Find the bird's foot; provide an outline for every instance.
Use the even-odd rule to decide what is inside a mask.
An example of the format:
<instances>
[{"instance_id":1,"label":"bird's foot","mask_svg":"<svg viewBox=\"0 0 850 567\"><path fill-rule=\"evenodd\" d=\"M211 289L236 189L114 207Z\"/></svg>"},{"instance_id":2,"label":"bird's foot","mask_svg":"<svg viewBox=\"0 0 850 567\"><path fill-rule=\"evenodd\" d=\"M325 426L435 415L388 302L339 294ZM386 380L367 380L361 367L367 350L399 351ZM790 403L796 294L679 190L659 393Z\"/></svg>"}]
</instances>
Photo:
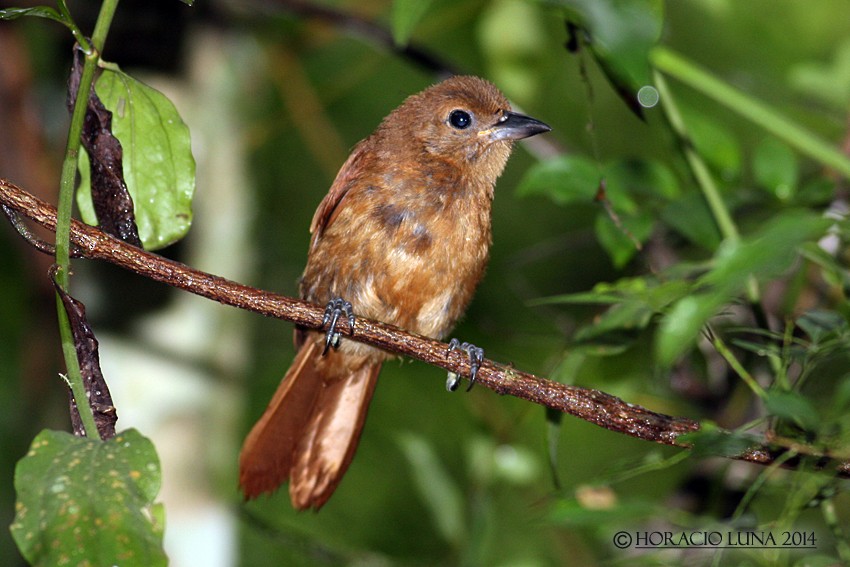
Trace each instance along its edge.
<instances>
[{"instance_id":1,"label":"bird's foot","mask_svg":"<svg viewBox=\"0 0 850 567\"><path fill-rule=\"evenodd\" d=\"M476 380L478 371L483 361L484 355L483 349L467 342L460 342L457 338L453 338L449 343L448 353L454 350L461 350L466 352L469 356L470 366L469 384L467 391L471 390ZM446 383L447 390L451 392L455 391L460 383L460 378L458 374L454 372L449 372Z\"/></svg>"},{"instance_id":2,"label":"bird's foot","mask_svg":"<svg viewBox=\"0 0 850 567\"><path fill-rule=\"evenodd\" d=\"M347 317L349 326L349 333L353 333L355 318L353 312L351 303L339 297L333 299L327 304L322 322L323 326L327 325L325 341L325 345L323 353L323 357L332 346L335 350L339 347L341 336L340 332L336 328L340 317L344 315Z\"/></svg>"}]
</instances>

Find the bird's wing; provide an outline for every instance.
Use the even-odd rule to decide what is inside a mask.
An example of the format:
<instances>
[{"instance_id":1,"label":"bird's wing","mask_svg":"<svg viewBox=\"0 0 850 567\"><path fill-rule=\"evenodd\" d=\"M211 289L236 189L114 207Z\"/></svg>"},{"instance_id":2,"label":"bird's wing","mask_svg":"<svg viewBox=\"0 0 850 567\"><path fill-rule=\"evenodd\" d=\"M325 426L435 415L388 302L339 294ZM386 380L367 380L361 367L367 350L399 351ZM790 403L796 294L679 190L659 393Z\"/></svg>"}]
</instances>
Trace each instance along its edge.
<instances>
[{"instance_id":1,"label":"bird's wing","mask_svg":"<svg viewBox=\"0 0 850 567\"><path fill-rule=\"evenodd\" d=\"M311 248L315 246L324 231L332 222L339 205L355 181L362 177L362 173L366 170L367 154L365 140L357 145L341 168L328 192L316 210L310 226L310 231L312 235Z\"/></svg>"}]
</instances>

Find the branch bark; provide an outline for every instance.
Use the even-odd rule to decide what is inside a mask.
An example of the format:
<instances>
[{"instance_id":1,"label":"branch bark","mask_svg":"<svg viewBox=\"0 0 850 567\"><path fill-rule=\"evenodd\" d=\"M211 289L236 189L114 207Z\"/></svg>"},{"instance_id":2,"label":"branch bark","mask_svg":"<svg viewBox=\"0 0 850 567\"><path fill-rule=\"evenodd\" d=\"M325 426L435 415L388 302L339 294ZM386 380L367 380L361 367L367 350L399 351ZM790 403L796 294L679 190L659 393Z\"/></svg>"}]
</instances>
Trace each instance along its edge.
<instances>
[{"instance_id":1,"label":"branch bark","mask_svg":"<svg viewBox=\"0 0 850 567\"><path fill-rule=\"evenodd\" d=\"M304 301L247 286L201 271L130 245L95 228L72 220L71 241L85 258L107 261L137 274L224 304L284 320L312 329L323 329L324 308ZM476 383L499 394L517 397L554 410L572 415L611 431L648 441L686 448L691 446L679 438L684 434L700 431L700 423L688 418L665 415L626 402L602 391L558 383L485 359L479 370ZM342 317L339 328L347 338L428 363L466 377L470 370L468 357L461 351L449 351L448 344L404 331L394 326L361 318L357 318L353 330ZM844 478L850 478L850 463L827 455L807 453L779 445L755 442L751 448L730 458L765 465L778 463L787 468L804 467L828 471ZM50 230L55 231L56 209L6 180L0 179L0 204Z\"/></svg>"}]
</instances>

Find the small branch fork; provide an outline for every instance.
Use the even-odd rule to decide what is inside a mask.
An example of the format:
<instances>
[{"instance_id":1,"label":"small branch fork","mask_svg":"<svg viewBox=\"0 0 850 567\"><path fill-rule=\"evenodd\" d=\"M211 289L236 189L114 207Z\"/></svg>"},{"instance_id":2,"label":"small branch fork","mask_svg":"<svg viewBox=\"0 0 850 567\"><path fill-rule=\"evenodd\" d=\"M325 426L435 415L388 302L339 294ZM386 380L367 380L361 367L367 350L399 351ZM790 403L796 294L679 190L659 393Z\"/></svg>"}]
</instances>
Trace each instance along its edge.
<instances>
[{"instance_id":1,"label":"small branch fork","mask_svg":"<svg viewBox=\"0 0 850 567\"><path fill-rule=\"evenodd\" d=\"M323 329L324 307L244 285L197 270L125 243L91 226L72 220L70 239L82 257L107 261L137 274L231 306L287 321L312 329ZM700 430L700 423L687 418L664 415L624 401L604 392L554 382L485 359L478 372L476 383L499 394L517 397L579 418L609 430L648 441L686 448L690 445L678 437ZM341 318L339 328L348 340L354 340L434 365L466 377L470 370L469 357L461 351L450 352L448 344L406 332L394 326L360 318L352 330L346 318ZM804 468L829 471L843 478L850 478L850 462L819 454L803 454L782 446L755 443L749 450L730 458L763 465L779 463L786 468ZM56 209L6 180L0 179L0 205L55 232Z\"/></svg>"}]
</instances>

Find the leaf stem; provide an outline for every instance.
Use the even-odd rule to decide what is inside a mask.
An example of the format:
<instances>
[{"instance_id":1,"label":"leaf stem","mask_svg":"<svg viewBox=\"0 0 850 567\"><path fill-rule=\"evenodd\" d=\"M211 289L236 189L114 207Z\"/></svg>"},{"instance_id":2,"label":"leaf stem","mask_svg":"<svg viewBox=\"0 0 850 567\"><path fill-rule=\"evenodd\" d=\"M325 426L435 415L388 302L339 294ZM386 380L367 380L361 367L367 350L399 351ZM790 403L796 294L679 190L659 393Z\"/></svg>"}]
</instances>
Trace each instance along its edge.
<instances>
[{"instance_id":1,"label":"leaf stem","mask_svg":"<svg viewBox=\"0 0 850 567\"><path fill-rule=\"evenodd\" d=\"M118 0L104 0L99 13L92 36L92 41L95 51L102 52L108 32L118 4Z\"/></svg>"},{"instance_id":2,"label":"leaf stem","mask_svg":"<svg viewBox=\"0 0 850 567\"><path fill-rule=\"evenodd\" d=\"M70 228L77 160L81 143L80 138L88 100L96 67L98 53L92 49L85 57L85 61L73 110L64 160L61 173L58 206L56 240L56 263L59 268L56 273L56 280L61 289L68 290L70 267ZM74 341L64 304L57 293L56 298L59 328L68 381L87 437L94 439L100 439L91 408L88 402L80 370Z\"/></svg>"},{"instance_id":3,"label":"leaf stem","mask_svg":"<svg viewBox=\"0 0 850 567\"><path fill-rule=\"evenodd\" d=\"M100 54L117 5L118 0L104 0L95 28L91 47L81 44L80 48L85 54L80 82L73 109L64 159L61 172L57 219L56 240L56 262L58 268L55 279L61 288L67 291L69 282L70 266L70 230L77 162L81 144L80 138L88 102ZM87 398L69 322L62 300L56 295L59 327L63 353L66 364L67 376L87 437L99 439L94 417ZM77 28L73 22L64 2L60 1L59 5L72 30Z\"/></svg>"},{"instance_id":4,"label":"leaf stem","mask_svg":"<svg viewBox=\"0 0 850 567\"><path fill-rule=\"evenodd\" d=\"M726 345L724 341L715 333L710 328L708 334L711 343L717 351L727 362L730 366L759 398L766 399L766 392L740 362Z\"/></svg>"},{"instance_id":5,"label":"leaf stem","mask_svg":"<svg viewBox=\"0 0 850 567\"><path fill-rule=\"evenodd\" d=\"M654 83L659 92L661 102L666 116L676 135L683 141L682 150L724 240L736 242L740 239L739 231L721 195L718 187L707 165L691 143L684 120L662 74L655 70L653 74ZM751 304L759 304L760 294L756 280L751 277L747 283L747 297Z\"/></svg>"},{"instance_id":6,"label":"leaf stem","mask_svg":"<svg viewBox=\"0 0 850 567\"><path fill-rule=\"evenodd\" d=\"M659 92L661 102L667 118L676 135L685 142L682 149L686 159L713 215L723 238L733 240L739 240L739 232L723 200L719 190L706 164L691 143L684 120L663 76L655 70L653 76L654 82Z\"/></svg>"},{"instance_id":7,"label":"leaf stem","mask_svg":"<svg viewBox=\"0 0 850 567\"><path fill-rule=\"evenodd\" d=\"M62 22L71 32L75 40L85 54L89 54L92 48L86 37L84 35L73 19L68 8L64 0L58 0L57 3L61 17Z\"/></svg>"}]
</instances>

